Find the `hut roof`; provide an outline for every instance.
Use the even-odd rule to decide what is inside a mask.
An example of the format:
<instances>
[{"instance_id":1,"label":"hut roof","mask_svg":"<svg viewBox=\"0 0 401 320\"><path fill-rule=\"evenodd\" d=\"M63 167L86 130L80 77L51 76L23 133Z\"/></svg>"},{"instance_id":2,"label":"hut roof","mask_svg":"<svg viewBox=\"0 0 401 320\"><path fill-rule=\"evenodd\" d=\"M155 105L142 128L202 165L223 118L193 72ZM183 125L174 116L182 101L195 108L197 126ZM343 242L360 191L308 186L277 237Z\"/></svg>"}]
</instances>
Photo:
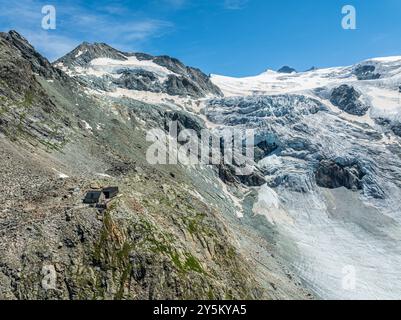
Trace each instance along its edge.
<instances>
[{"instance_id":1,"label":"hut roof","mask_svg":"<svg viewBox=\"0 0 401 320\"><path fill-rule=\"evenodd\" d=\"M86 197L85 195L84 203L89 204L91 204L98 203L101 197L102 193L102 191L97 191L97 190L95 191L91 191L87 192Z\"/></svg>"}]
</instances>

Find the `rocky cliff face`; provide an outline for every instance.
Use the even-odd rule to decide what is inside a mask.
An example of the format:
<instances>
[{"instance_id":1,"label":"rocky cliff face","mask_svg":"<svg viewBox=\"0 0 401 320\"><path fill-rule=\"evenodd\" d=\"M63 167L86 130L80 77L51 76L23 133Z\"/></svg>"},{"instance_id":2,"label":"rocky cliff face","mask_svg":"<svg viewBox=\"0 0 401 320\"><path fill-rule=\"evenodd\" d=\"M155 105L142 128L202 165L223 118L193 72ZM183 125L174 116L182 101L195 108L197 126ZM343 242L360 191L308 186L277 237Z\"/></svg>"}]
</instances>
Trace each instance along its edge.
<instances>
[{"instance_id":1,"label":"rocky cliff face","mask_svg":"<svg viewBox=\"0 0 401 320\"><path fill-rule=\"evenodd\" d=\"M115 61L129 61L131 56L104 45L84 45L57 63L63 63L65 72L53 66L41 56L18 34L12 32L0 34L0 162L3 169L0 178L0 190L4 199L0 216L0 299L233 299L310 298L295 275L271 255L255 259L256 252L273 250L268 242L256 236L238 220L235 198L220 181L217 168L209 167L195 169L179 165L152 166L145 159L147 147L146 132L152 128L167 129L166 124L172 119L178 120L182 128L201 129L204 124L195 115L176 108L167 108L165 104L150 104L136 99L88 93L88 77L71 74L71 68L83 68L94 59L111 59ZM158 78L167 70L183 81L190 81L183 88L174 80L173 90L194 90L195 94L220 93L200 71L185 67L177 61L166 57L158 58L136 54L135 64L144 60ZM82 203L87 190L106 186L119 186L121 193L103 213ZM122 71L124 86L139 90L145 88L154 77L144 70L135 72L130 69ZM236 181L231 188L242 188L242 181Z\"/></svg>"},{"instance_id":2,"label":"rocky cliff face","mask_svg":"<svg viewBox=\"0 0 401 320\"><path fill-rule=\"evenodd\" d=\"M60 78L63 74L58 70L52 67L48 60L41 56L28 42L25 38L15 31L11 31L7 33L1 32L0 36L2 44L2 50L8 52L3 55L5 59L19 58L21 62L20 63L30 64L30 67L33 73L39 74L41 76L51 78ZM9 56L10 51L18 52L18 56ZM2 73L3 76L10 75L6 71ZM21 59L23 59L23 63ZM20 79L21 81L24 79Z\"/></svg>"},{"instance_id":3,"label":"rocky cliff face","mask_svg":"<svg viewBox=\"0 0 401 320\"><path fill-rule=\"evenodd\" d=\"M23 136L32 141L57 148L64 143L70 122L67 116L63 117L59 112L59 109L44 88L40 81L48 82L53 81L62 82L65 87L72 89L74 85L67 76L61 71L52 67L48 61L37 53L25 39L13 30L8 33L0 33L1 74L0 79L1 106L0 117L0 131L11 139L17 140L19 136Z\"/></svg>"}]
</instances>

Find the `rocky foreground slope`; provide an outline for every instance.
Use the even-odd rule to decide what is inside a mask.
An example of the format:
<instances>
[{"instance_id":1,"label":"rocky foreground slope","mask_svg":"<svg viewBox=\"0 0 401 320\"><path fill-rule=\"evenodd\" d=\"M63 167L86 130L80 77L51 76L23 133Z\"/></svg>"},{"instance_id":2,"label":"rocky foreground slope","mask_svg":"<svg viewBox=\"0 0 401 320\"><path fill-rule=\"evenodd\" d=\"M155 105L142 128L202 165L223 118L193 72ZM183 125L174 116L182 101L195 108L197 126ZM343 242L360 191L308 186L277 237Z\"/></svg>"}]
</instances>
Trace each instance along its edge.
<instances>
[{"instance_id":1,"label":"rocky foreground slope","mask_svg":"<svg viewBox=\"0 0 401 320\"><path fill-rule=\"evenodd\" d=\"M0 299L257 299L310 298L311 294L304 290L296 275L276 255L273 237L267 239L254 232L252 225L242 223L238 218L238 200L233 194L252 190L238 179L231 179L228 186L221 181L222 167L186 167L179 165L150 165L145 158L147 148L146 133L150 128L167 129L166 125L171 119L178 120L181 127L202 128L205 124L203 117L187 111L197 107L196 99L210 96L219 97L223 93L200 71L186 66L173 58L123 53L102 44L84 44L52 65L43 57L17 32L0 33L0 191L3 200L0 210ZM103 214L83 204L82 199L88 189L111 185L118 185L122 193ZM115 67L115 60L125 63L125 68Z\"/></svg>"}]
</instances>

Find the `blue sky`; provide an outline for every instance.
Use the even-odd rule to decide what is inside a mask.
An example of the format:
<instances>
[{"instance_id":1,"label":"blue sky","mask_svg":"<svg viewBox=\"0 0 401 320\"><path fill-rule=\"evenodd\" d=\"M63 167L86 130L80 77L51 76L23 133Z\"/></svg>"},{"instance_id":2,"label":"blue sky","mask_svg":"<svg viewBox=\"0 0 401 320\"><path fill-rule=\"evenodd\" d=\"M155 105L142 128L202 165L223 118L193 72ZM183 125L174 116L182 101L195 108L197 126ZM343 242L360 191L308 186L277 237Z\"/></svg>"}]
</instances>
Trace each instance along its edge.
<instances>
[{"instance_id":1,"label":"blue sky","mask_svg":"<svg viewBox=\"0 0 401 320\"><path fill-rule=\"evenodd\" d=\"M401 1L397 0L182 0L81 1L51 1L21 0L14 4L10 1L0 0L0 30L17 29L43 54L52 60L66 53L83 41L96 42L105 42L119 49L130 51L141 51L153 54L167 54L178 58L189 65L198 67L207 73L223 74L233 76L255 75L267 69L277 69L285 64L302 71L312 66L322 67L348 65L370 57L394 55L401 55ZM41 27L42 5L53 4L57 11L57 29L45 31ZM357 16L357 30L345 30L341 28L342 7L348 4L355 5Z\"/></svg>"}]
</instances>

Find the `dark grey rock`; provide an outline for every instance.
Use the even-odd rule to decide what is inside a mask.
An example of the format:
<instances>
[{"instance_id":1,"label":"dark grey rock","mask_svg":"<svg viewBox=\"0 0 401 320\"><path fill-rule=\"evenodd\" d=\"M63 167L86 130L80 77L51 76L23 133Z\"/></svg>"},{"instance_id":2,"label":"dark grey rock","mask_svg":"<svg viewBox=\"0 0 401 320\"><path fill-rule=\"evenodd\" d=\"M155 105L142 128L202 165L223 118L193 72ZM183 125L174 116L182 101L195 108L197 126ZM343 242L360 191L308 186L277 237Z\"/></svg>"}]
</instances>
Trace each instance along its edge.
<instances>
[{"instance_id":1,"label":"dark grey rock","mask_svg":"<svg viewBox=\"0 0 401 320\"><path fill-rule=\"evenodd\" d=\"M349 163L345 161L322 160L319 164L315 174L316 180L318 186L326 188L335 189L340 187L344 187L351 190L362 190L362 181L361 181L365 174L363 172L360 166L356 163Z\"/></svg>"},{"instance_id":2,"label":"dark grey rock","mask_svg":"<svg viewBox=\"0 0 401 320\"><path fill-rule=\"evenodd\" d=\"M369 108L369 107L363 104L359 99L362 95L351 86L346 85L342 85L336 88L332 91L330 100L332 104L336 106L342 110L348 113L353 115L362 116L366 114Z\"/></svg>"},{"instance_id":3,"label":"dark grey rock","mask_svg":"<svg viewBox=\"0 0 401 320\"><path fill-rule=\"evenodd\" d=\"M182 91L186 94L198 96L200 92L202 97L206 93L210 93L219 96L223 95L220 89L211 82L209 77L200 70L199 69L185 66L184 64L177 59L166 56L158 56L153 59L153 62L168 69L173 72L177 74L182 76L182 79L178 79L177 77L173 77L169 78L169 84L167 84L167 90L171 92L179 92L182 90L177 90L177 88L187 88L187 90ZM198 87L196 89L190 88L192 83ZM182 86L179 84L180 82Z\"/></svg>"},{"instance_id":4,"label":"dark grey rock","mask_svg":"<svg viewBox=\"0 0 401 320\"><path fill-rule=\"evenodd\" d=\"M204 125L199 119L184 111L180 111L179 110L175 111L170 111L166 113L164 127L166 131L168 131L170 123L176 121L178 126L178 135L182 130L186 129L190 129L195 131L200 138L201 134L201 130L204 129Z\"/></svg>"},{"instance_id":5,"label":"dark grey rock","mask_svg":"<svg viewBox=\"0 0 401 320\"><path fill-rule=\"evenodd\" d=\"M121 73L121 77L112 81L119 87L128 89L133 90L143 91L158 92L163 92L163 87L160 83L157 77L151 72L138 69L140 70L122 70L118 72Z\"/></svg>"},{"instance_id":6,"label":"dark grey rock","mask_svg":"<svg viewBox=\"0 0 401 320\"><path fill-rule=\"evenodd\" d=\"M401 123L399 122L395 122L391 125L391 129L394 133L396 135L400 137L401 137Z\"/></svg>"},{"instance_id":7,"label":"dark grey rock","mask_svg":"<svg viewBox=\"0 0 401 320\"><path fill-rule=\"evenodd\" d=\"M282 73L290 74L294 72L298 72L293 68L288 66L284 66L280 68L277 72Z\"/></svg>"},{"instance_id":8,"label":"dark grey rock","mask_svg":"<svg viewBox=\"0 0 401 320\"><path fill-rule=\"evenodd\" d=\"M19 51L22 57L25 61L30 63L31 70L35 73L40 75L49 79L56 79L62 78L67 81L67 78L64 73L57 69L53 68L49 61L38 53L28 41L17 32L12 30L7 33L0 32L0 39L8 43L8 45ZM6 72L6 70L1 70L2 72Z\"/></svg>"},{"instance_id":9,"label":"dark grey rock","mask_svg":"<svg viewBox=\"0 0 401 320\"><path fill-rule=\"evenodd\" d=\"M187 78L183 77L178 77L173 75L169 75L168 79L165 84L165 88L167 93L174 96L184 96L199 97L203 96L203 95L199 87L194 82Z\"/></svg>"},{"instance_id":10,"label":"dark grey rock","mask_svg":"<svg viewBox=\"0 0 401 320\"><path fill-rule=\"evenodd\" d=\"M268 156L270 154L278 149L280 147L275 143L277 142L273 142L271 143L266 140L264 140L260 142L255 146L254 154L254 158L256 162L257 162Z\"/></svg>"},{"instance_id":11,"label":"dark grey rock","mask_svg":"<svg viewBox=\"0 0 401 320\"><path fill-rule=\"evenodd\" d=\"M218 173L221 180L226 183L231 184L243 184L250 187L263 186L266 182L266 181L263 175L259 170L255 168L255 169L251 174L247 175L238 175L236 172L236 167L232 165L226 164L220 164L218 167Z\"/></svg>"},{"instance_id":12,"label":"dark grey rock","mask_svg":"<svg viewBox=\"0 0 401 320\"><path fill-rule=\"evenodd\" d=\"M154 57L151 55L144 53L134 53L133 55L139 60L141 61L146 60L152 60Z\"/></svg>"},{"instance_id":13,"label":"dark grey rock","mask_svg":"<svg viewBox=\"0 0 401 320\"><path fill-rule=\"evenodd\" d=\"M378 79L382 76L380 74L375 72L376 68L375 66L371 65L360 65L355 68L354 73L357 77L358 80L373 80Z\"/></svg>"}]
</instances>

